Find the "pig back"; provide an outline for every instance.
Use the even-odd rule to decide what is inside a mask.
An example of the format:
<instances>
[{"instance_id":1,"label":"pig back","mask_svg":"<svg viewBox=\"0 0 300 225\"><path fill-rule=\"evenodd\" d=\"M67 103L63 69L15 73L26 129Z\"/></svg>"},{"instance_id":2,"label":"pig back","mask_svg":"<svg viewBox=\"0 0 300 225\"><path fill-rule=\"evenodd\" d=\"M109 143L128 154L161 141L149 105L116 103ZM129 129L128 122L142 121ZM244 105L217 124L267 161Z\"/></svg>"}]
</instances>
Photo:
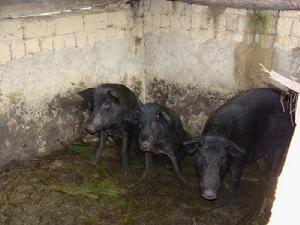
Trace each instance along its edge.
<instances>
[{"instance_id":1,"label":"pig back","mask_svg":"<svg viewBox=\"0 0 300 225\"><path fill-rule=\"evenodd\" d=\"M203 131L203 135L218 136L228 139L247 151L248 159L251 160L256 160L272 149L275 151L283 151L290 139L293 131L293 126L289 112L289 108L283 109L281 101L281 92L278 90L270 88L259 88L257 89L252 89L241 93L229 100L215 111L208 120ZM283 105L288 106L287 99L284 98Z\"/></svg>"}]
</instances>

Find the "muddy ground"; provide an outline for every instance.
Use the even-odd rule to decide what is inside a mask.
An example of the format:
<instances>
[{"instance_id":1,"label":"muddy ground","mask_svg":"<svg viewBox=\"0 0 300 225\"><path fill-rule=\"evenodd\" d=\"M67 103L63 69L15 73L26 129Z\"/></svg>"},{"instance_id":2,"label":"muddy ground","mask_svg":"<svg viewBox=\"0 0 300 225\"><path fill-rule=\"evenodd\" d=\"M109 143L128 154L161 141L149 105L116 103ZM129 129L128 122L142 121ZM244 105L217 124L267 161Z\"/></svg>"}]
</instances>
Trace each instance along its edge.
<instances>
[{"instance_id":1,"label":"muddy ground","mask_svg":"<svg viewBox=\"0 0 300 225\"><path fill-rule=\"evenodd\" d=\"M227 203L228 184L225 182L222 188L219 199L215 201L206 201L200 197L197 177L194 169L192 157L186 158L183 167L190 187L187 191L182 189L176 178L168 160L164 158L158 158L153 162L150 173L145 181L137 183L143 169L143 156L140 152L130 155L130 174L127 178L121 174L119 150L114 146L107 147L102 158L97 166L90 165L89 160L94 148L94 144L87 144L77 141L65 149L48 156L28 161L18 162L12 162L0 172L0 224L11 225L33 225L37 224L50 225L78 225L82 224L87 225L95 224L108 225L117 225L121 224L130 225L218 225L245 224L244 220L251 214L261 198L263 187L263 178L261 168L257 163L252 163L247 166L241 185L237 201L232 207Z\"/></svg>"}]
</instances>

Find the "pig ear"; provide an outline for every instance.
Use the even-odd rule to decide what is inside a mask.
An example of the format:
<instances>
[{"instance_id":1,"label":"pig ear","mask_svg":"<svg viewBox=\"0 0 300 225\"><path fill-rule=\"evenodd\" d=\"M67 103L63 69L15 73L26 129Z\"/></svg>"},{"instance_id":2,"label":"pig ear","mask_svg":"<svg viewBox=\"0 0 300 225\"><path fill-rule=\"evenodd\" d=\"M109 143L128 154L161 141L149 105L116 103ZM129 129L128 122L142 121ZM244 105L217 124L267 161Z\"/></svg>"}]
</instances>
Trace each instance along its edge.
<instances>
[{"instance_id":1,"label":"pig ear","mask_svg":"<svg viewBox=\"0 0 300 225\"><path fill-rule=\"evenodd\" d=\"M90 102L94 101L94 97L93 97L95 89L96 88L90 88L83 90L77 93L79 95L84 98L84 100L88 101L86 102Z\"/></svg>"},{"instance_id":2,"label":"pig ear","mask_svg":"<svg viewBox=\"0 0 300 225\"><path fill-rule=\"evenodd\" d=\"M198 152L199 146L200 148L203 144L203 140L204 139L200 138L195 140L183 142L183 146L185 151L190 154L194 154L197 150Z\"/></svg>"},{"instance_id":3,"label":"pig ear","mask_svg":"<svg viewBox=\"0 0 300 225\"><path fill-rule=\"evenodd\" d=\"M95 88L89 88L84 90L83 90L77 93L79 95L84 99L88 106L90 111L92 111L94 107L94 94Z\"/></svg>"},{"instance_id":4,"label":"pig ear","mask_svg":"<svg viewBox=\"0 0 300 225\"><path fill-rule=\"evenodd\" d=\"M161 113L165 119L166 119L169 124L173 123L172 122L172 119L170 115L164 111L160 111L157 113Z\"/></svg>"},{"instance_id":5,"label":"pig ear","mask_svg":"<svg viewBox=\"0 0 300 225\"><path fill-rule=\"evenodd\" d=\"M120 97L119 93L113 90L109 90L107 93L112 97L117 104L120 104L120 99L119 101Z\"/></svg>"},{"instance_id":6,"label":"pig ear","mask_svg":"<svg viewBox=\"0 0 300 225\"><path fill-rule=\"evenodd\" d=\"M224 145L224 147L232 157L240 157L246 154L246 150L240 147L234 143L230 141L227 141Z\"/></svg>"}]
</instances>

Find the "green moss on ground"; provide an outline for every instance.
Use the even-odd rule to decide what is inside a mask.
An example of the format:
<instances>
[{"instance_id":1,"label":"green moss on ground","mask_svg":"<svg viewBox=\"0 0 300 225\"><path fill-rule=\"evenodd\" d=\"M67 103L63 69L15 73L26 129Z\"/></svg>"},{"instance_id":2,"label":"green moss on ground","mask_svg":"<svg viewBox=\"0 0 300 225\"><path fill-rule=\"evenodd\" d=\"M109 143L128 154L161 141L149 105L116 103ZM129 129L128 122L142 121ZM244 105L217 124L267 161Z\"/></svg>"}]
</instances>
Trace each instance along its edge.
<instances>
[{"instance_id":1,"label":"green moss on ground","mask_svg":"<svg viewBox=\"0 0 300 225\"><path fill-rule=\"evenodd\" d=\"M74 142L68 147L68 149L71 153L78 154L85 157L89 157L93 154L94 150L95 147L90 145L90 144L82 142L82 141L79 140Z\"/></svg>"},{"instance_id":2,"label":"green moss on ground","mask_svg":"<svg viewBox=\"0 0 300 225\"><path fill-rule=\"evenodd\" d=\"M64 152L59 152L36 160L24 162L14 162L0 177L0 224L16 225L21 224L46 224L57 225L64 224L69 225L73 224L130 225L166 225L205 224L210 225L215 224L226 225L235 224L249 209L261 188L260 183L247 180L242 182L240 200L236 206L228 207L226 200L227 189L223 187L218 201L204 201L199 194L198 181L191 157L187 157L182 167L190 186L189 190L183 190L180 185L168 160L153 160L148 177L142 182L138 182L143 170L144 155L140 153L130 157L130 175L126 177L121 173L120 158L120 150L113 148L105 148L102 159L95 167L89 163L89 159L95 147L85 143L75 142ZM254 178L256 173L246 173L251 174Z\"/></svg>"},{"instance_id":3,"label":"green moss on ground","mask_svg":"<svg viewBox=\"0 0 300 225\"><path fill-rule=\"evenodd\" d=\"M185 129L188 134L192 137L198 137L199 135L198 131L195 129L191 127L186 127Z\"/></svg>"}]
</instances>

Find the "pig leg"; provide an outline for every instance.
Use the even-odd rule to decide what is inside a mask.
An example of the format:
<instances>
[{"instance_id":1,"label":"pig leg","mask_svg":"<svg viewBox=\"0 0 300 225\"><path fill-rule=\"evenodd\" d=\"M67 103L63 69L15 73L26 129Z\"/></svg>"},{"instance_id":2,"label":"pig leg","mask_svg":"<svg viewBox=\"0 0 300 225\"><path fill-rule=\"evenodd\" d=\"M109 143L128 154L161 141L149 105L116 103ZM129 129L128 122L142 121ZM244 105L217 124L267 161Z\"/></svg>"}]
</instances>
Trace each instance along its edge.
<instances>
[{"instance_id":1,"label":"pig leg","mask_svg":"<svg viewBox=\"0 0 300 225\"><path fill-rule=\"evenodd\" d=\"M122 169L124 173L124 175L128 175L129 168L128 167L128 152L130 140L131 134L130 136L130 132L126 131L123 132L122 146L121 153Z\"/></svg>"},{"instance_id":2,"label":"pig leg","mask_svg":"<svg viewBox=\"0 0 300 225\"><path fill-rule=\"evenodd\" d=\"M269 170L268 170L266 179L267 181L265 185L266 185L266 191L269 192L269 191L272 192L273 188L277 181L279 175L282 169L284 156L285 152L281 152L275 151L275 152L270 159L270 161ZM271 195L274 193L267 193Z\"/></svg>"},{"instance_id":3,"label":"pig leg","mask_svg":"<svg viewBox=\"0 0 300 225\"><path fill-rule=\"evenodd\" d=\"M185 188L187 187L187 183L184 176L182 171L180 167L177 159L175 155L173 154L168 156L170 157L168 158L170 158L172 163L177 176L183 187Z\"/></svg>"},{"instance_id":4,"label":"pig leg","mask_svg":"<svg viewBox=\"0 0 300 225\"><path fill-rule=\"evenodd\" d=\"M180 149L176 152L176 156L180 166L181 166L186 155L186 151L185 153L184 149Z\"/></svg>"},{"instance_id":5,"label":"pig leg","mask_svg":"<svg viewBox=\"0 0 300 225\"><path fill-rule=\"evenodd\" d=\"M144 180L146 177L149 171L150 166L152 159L152 153L147 152L146 154L145 152L145 168L143 172L142 177L138 180L140 181Z\"/></svg>"},{"instance_id":6,"label":"pig leg","mask_svg":"<svg viewBox=\"0 0 300 225\"><path fill-rule=\"evenodd\" d=\"M243 173L243 166L241 165L235 165L237 166L233 166L231 170L231 177L230 186L229 201L231 205L234 204L235 199L236 197L240 182L241 177Z\"/></svg>"},{"instance_id":7,"label":"pig leg","mask_svg":"<svg viewBox=\"0 0 300 225\"><path fill-rule=\"evenodd\" d=\"M99 140L99 145L94 156L92 157L91 162L94 165L96 165L99 159L99 158L101 155L105 146L107 137L107 133L104 131L100 131Z\"/></svg>"}]
</instances>

